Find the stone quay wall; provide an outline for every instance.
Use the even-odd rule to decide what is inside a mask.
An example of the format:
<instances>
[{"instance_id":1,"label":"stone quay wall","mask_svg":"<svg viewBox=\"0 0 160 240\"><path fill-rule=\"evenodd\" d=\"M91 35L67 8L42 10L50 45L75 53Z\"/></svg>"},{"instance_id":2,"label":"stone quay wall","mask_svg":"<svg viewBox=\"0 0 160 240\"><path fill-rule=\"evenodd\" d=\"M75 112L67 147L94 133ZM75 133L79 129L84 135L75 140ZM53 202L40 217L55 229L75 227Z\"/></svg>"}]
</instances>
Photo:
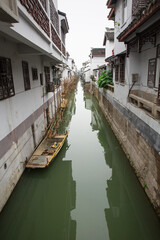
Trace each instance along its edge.
<instances>
[{"instance_id":1,"label":"stone quay wall","mask_svg":"<svg viewBox=\"0 0 160 240\"><path fill-rule=\"evenodd\" d=\"M108 90L100 89L94 84L88 82L85 86L85 90L89 92L96 97L103 112L113 131L120 143L138 178L140 182L151 202L159 217L160 217L160 159L159 150L155 142L160 141L160 136L149 126L128 109L118 103L115 98L114 99L111 92L107 94Z\"/></svg>"}]
</instances>

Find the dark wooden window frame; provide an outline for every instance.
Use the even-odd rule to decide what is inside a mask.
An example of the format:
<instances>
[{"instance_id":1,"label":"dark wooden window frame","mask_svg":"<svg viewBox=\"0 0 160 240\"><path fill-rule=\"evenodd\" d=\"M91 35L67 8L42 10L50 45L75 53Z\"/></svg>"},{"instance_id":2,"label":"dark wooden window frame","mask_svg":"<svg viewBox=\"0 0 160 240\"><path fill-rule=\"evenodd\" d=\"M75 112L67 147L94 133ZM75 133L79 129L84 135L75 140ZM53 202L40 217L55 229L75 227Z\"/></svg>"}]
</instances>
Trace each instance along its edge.
<instances>
[{"instance_id":1,"label":"dark wooden window frame","mask_svg":"<svg viewBox=\"0 0 160 240\"><path fill-rule=\"evenodd\" d=\"M119 82L121 83L125 83L125 56L120 56L119 61L120 59L119 70Z\"/></svg>"},{"instance_id":2,"label":"dark wooden window frame","mask_svg":"<svg viewBox=\"0 0 160 240\"><path fill-rule=\"evenodd\" d=\"M154 88L155 86L156 71L156 67L157 59L156 58L152 58L148 60L148 76L147 84L149 88ZM151 74L149 74L150 70L151 72L150 68L150 64L151 60L153 62L154 61L155 62L154 67L155 68L151 70L155 73L151 75L155 75L153 77L153 80L151 80L150 79ZM151 82L153 82L153 83L152 87L149 82L153 81Z\"/></svg>"},{"instance_id":3,"label":"dark wooden window frame","mask_svg":"<svg viewBox=\"0 0 160 240\"><path fill-rule=\"evenodd\" d=\"M40 73L40 84L43 85L43 73Z\"/></svg>"},{"instance_id":4,"label":"dark wooden window frame","mask_svg":"<svg viewBox=\"0 0 160 240\"><path fill-rule=\"evenodd\" d=\"M0 100L2 100L11 97L15 95L14 85L12 72L11 59L3 57L0 57Z\"/></svg>"},{"instance_id":5,"label":"dark wooden window frame","mask_svg":"<svg viewBox=\"0 0 160 240\"><path fill-rule=\"evenodd\" d=\"M159 58L160 56L160 44L158 44L157 47L157 58Z\"/></svg>"},{"instance_id":6,"label":"dark wooden window frame","mask_svg":"<svg viewBox=\"0 0 160 240\"><path fill-rule=\"evenodd\" d=\"M23 72L24 84L25 91L32 89L31 88L30 84L29 69L28 62L24 61L22 61L22 68Z\"/></svg>"},{"instance_id":7,"label":"dark wooden window frame","mask_svg":"<svg viewBox=\"0 0 160 240\"><path fill-rule=\"evenodd\" d=\"M50 81L50 67L46 66L44 66L44 71L46 84L47 86L47 83L51 82Z\"/></svg>"},{"instance_id":8,"label":"dark wooden window frame","mask_svg":"<svg viewBox=\"0 0 160 240\"><path fill-rule=\"evenodd\" d=\"M32 77L33 81L38 80L38 72L37 68L32 68Z\"/></svg>"},{"instance_id":9,"label":"dark wooden window frame","mask_svg":"<svg viewBox=\"0 0 160 240\"><path fill-rule=\"evenodd\" d=\"M119 65L117 63L115 66L115 82L118 83L119 81Z\"/></svg>"}]
</instances>

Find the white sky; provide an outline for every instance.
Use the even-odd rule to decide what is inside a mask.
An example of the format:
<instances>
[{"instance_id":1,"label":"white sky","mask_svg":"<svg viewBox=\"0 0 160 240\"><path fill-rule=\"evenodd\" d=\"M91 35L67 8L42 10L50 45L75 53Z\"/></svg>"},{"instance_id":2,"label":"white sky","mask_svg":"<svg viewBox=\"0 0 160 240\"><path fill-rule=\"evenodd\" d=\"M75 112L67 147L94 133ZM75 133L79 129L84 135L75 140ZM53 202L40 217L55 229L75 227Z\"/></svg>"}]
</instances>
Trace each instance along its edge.
<instances>
[{"instance_id":1,"label":"white sky","mask_svg":"<svg viewBox=\"0 0 160 240\"><path fill-rule=\"evenodd\" d=\"M109 12L106 5L107 0L58 0L58 10L66 13L69 25L69 32L67 35L66 44L66 48L70 55L70 57L74 59L77 66L79 69L82 65L82 62L88 61L91 47L103 47L103 41L104 37L105 27L113 27L113 21L108 21L107 17Z\"/></svg>"}]
</instances>

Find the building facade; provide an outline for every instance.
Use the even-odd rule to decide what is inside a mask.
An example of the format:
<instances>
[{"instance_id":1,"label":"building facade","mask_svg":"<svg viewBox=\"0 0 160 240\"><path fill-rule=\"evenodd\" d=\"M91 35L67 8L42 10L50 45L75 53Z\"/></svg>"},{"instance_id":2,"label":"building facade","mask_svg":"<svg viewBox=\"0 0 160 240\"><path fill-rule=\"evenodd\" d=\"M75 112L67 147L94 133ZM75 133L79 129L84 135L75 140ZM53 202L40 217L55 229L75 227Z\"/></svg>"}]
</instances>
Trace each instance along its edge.
<instances>
[{"instance_id":1,"label":"building facade","mask_svg":"<svg viewBox=\"0 0 160 240\"><path fill-rule=\"evenodd\" d=\"M140 182L157 212L160 216L160 84L160 67L159 63L160 43L160 1L141 0L141 1L134 0L130 1L124 0L107 0L107 7L111 9L108 16L109 20L113 20L115 25L114 36L114 54L106 57L106 62L112 66L113 74L114 89L99 89L94 82L85 87L99 100L100 105L115 134L119 140Z\"/></svg>"},{"instance_id":2,"label":"building facade","mask_svg":"<svg viewBox=\"0 0 160 240\"><path fill-rule=\"evenodd\" d=\"M0 127L0 211L2 209L25 168L25 162L31 155L36 147L43 137L51 118L53 118L57 110L60 103L59 97L60 86L60 80L63 76L63 66L67 64L65 41L66 35L69 29L66 14L62 12L58 11L58 5L57 0L19 0L7 1L0 0L0 7L1 12L0 17L0 111L1 109Z\"/></svg>"}]
</instances>

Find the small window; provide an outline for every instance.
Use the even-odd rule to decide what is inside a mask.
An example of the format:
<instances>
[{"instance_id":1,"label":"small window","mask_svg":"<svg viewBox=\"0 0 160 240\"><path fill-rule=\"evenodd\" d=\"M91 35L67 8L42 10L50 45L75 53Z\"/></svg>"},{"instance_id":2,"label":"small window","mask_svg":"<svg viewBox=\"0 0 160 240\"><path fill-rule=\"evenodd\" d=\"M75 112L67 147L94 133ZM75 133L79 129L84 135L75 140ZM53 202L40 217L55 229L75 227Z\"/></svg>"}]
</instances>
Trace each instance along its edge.
<instances>
[{"instance_id":1,"label":"small window","mask_svg":"<svg viewBox=\"0 0 160 240\"><path fill-rule=\"evenodd\" d=\"M23 76L24 78L24 85L25 91L29 90L31 88L30 85L29 71L28 62L24 61L22 61Z\"/></svg>"},{"instance_id":2,"label":"small window","mask_svg":"<svg viewBox=\"0 0 160 240\"><path fill-rule=\"evenodd\" d=\"M45 78L46 84L50 82L50 68L46 66L44 68Z\"/></svg>"},{"instance_id":3,"label":"small window","mask_svg":"<svg viewBox=\"0 0 160 240\"><path fill-rule=\"evenodd\" d=\"M118 77L119 69L119 65L115 65L115 81L118 82Z\"/></svg>"},{"instance_id":4,"label":"small window","mask_svg":"<svg viewBox=\"0 0 160 240\"><path fill-rule=\"evenodd\" d=\"M36 80L38 80L38 72L37 68L32 68L32 77L33 81Z\"/></svg>"},{"instance_id":5,"label":"small window","mask_svg":"<svg viewBox=\"0 0 160 240\"><path fill-rule=\"evenodd\" d=\"M157 58L159 58L160 56L160 44L158 45L157 46Z\"/></svg>"},{"instance_id":6,"label":"small window","mask_svg":"<svg viewBox=\"0 0 160 240\"><path fill-rule=\"evenodd\" d=\"M121 57L120 58L120 82L123 83L125 82L125 57L123 56Z\"/></svg>"},{"instance_id":7,"label":"small window","mask_svg":"<svg viewBox=\"0 0 160 240\"><path fill-rule=\"evenodd\" d=\"M11 97L15 95L13 79L12 73L11 60L8 58L0 57L0 100L2 100Z\"/></svg>"},{"instance_id":8,"label":"small window","mask_svg":"<svg viewBox=\"0 0 160 240\"><path fill-rule=\"evenodd\" d=\"M40 73L40 84L43 85L43 75L44 74Z\"/></svg>"},{"instance_id":9,"label":"small window","mask_svg":"<svg viewBox=\"0 0 160 240\"><path fill-rule=\"evenodd\" d=\"M155 86L155 82L156 70L156 58L152 58L154 59L150 59L148 65L148 87L153 88Z\"/></svg>"}]
</instances>

